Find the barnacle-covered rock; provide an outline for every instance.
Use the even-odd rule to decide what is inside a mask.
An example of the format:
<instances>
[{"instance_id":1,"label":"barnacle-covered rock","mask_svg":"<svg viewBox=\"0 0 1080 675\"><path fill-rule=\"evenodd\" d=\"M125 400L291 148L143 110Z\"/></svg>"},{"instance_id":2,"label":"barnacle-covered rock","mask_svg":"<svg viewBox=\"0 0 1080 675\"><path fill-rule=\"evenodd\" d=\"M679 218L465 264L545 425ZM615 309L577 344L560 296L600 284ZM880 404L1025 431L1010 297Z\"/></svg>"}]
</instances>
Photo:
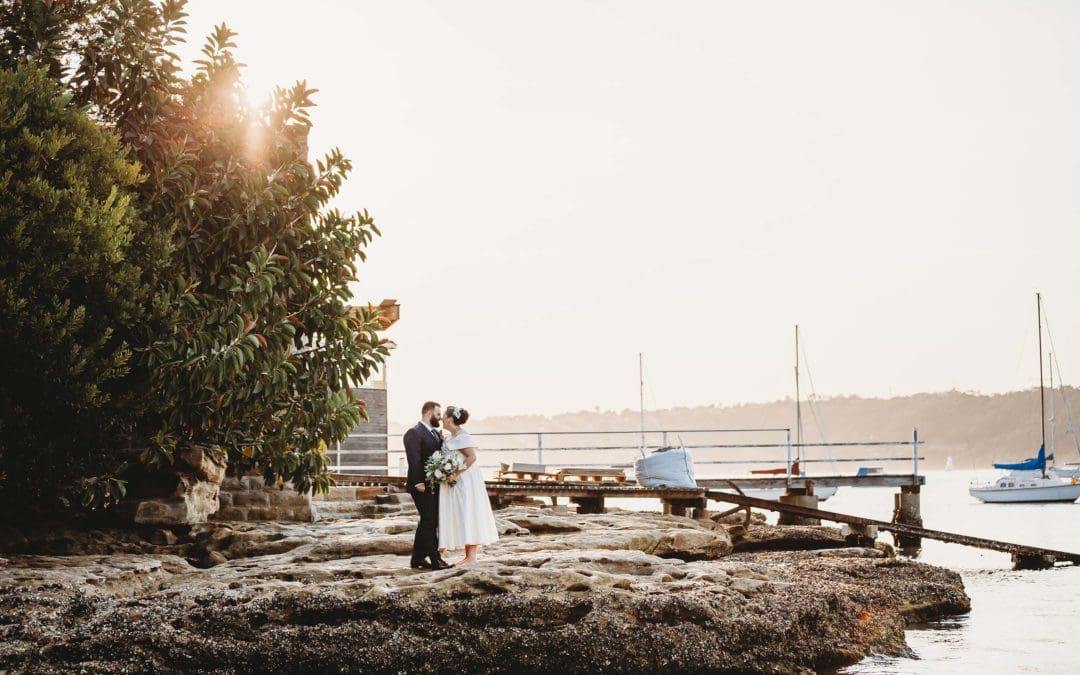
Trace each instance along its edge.
<instances>
[{"instance_id":1,"label":"barnacle-covered rock","mask_svg":"<svg viewBox=\"0 0 1080 675\"><path fill-rule=\"evenodd\" d=\"M531 673L564 672L809 672L854 662L870 652L903 653L905 623L969 609L959 576L946 570L847 549L734 553L724 525L674 516L626 512L578 516L515 507L496 513L507 531L497 544L482 548L479 565L422 573L408 567L414 520L402 517L320 523L252 523L198 526L167 547L144 541L140 553L49 556L5 553L0 570L0 671L23 672L422 672ZM113 537L131 550L131 537Z\"/></svg>"}]
</instances>

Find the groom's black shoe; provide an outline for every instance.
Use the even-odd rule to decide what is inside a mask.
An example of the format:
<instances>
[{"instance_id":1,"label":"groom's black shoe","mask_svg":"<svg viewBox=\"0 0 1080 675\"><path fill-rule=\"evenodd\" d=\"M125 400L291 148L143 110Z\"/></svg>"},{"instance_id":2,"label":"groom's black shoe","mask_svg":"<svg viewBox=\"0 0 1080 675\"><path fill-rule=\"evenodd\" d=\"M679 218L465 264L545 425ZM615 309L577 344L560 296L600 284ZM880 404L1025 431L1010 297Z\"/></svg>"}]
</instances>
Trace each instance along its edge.
<instances>
[{"instance_id":1,"label":"groom's black shoe","mask_svg":"<svg viewBox=\"0 0 1080 675\"><path fill-rule=\"evenodd\" d=\"M453 568L453 565L447 563L440 558L434 561L430 567L434 571L449 569Z\"/></svg>"},{"instance_id":2,"label":"groom's black shoe","mask_svg":"<svg viewBox=\"0 0 1080 675\"><path fill-rule=\"evenodd\" d=\"M412 569L432 569L432 565L425 560L416 561L411 561L410 565Z\"/></svg>"}]
</instances>

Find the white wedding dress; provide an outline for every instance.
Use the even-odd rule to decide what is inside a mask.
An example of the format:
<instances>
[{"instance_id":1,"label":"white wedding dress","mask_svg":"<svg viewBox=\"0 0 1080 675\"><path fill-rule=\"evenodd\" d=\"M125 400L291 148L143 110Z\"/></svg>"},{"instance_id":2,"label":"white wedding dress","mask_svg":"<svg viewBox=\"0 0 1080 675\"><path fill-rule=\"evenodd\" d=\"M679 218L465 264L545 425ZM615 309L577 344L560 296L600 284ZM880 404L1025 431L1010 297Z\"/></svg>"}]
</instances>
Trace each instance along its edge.
<instances>
[{"instance_id":1,"label":"white wedding dress","mask_svg":"<svg viewBox=\"0 0 1080 675\"><path fill-rule=\"evenodd\" d=\"M460 549L467 545L486 545L498 540L498 531L487 494L478 459L460 475L455 485L441 485L439 492L439 549ZM463 430L458 430L445 444L446 448L453 451L477 447L471 436Z\"/></svg>"}]
</instances>

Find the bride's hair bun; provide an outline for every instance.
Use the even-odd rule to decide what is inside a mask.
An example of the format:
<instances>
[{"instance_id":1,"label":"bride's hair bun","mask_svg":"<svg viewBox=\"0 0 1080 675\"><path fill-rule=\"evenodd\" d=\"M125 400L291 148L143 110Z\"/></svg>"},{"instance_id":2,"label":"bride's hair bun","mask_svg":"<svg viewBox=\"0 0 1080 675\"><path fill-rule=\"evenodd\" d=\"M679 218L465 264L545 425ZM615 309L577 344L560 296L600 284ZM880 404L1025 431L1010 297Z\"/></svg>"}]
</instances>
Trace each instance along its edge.
<instances>
[{"instance_id":1,"label":"bride's hair bun","mask_svg":"<svg viewBox=\"0 0 1080 675\"><path fill-rule=\"evenodd\" d=\"M463 425L469 420L469 413L466 409L456 406L447 406L446 413L459 425Z\"/></svg>"}]
</instances>

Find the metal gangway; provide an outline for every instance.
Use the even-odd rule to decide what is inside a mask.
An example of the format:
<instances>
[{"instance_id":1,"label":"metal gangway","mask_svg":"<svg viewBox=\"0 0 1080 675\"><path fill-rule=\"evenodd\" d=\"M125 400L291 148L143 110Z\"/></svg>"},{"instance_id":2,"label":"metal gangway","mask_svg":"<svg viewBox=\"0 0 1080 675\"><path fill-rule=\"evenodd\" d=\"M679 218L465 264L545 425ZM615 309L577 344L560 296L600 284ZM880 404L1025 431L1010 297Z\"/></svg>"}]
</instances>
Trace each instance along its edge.
<instances>
[{"instance_id":1,"label":"metal gangway","mask_svg":"<svg viewBox=\"0 0 1080 675\"><path fill-rule=\"evenodd\" d=\"M802 518L824 520L862 527L872 526L900 537L919 539L925 538L972 547L1010 553L1018 568L1038 568L1049 567L1060 562L1080 565L1080 554L995 540L926 528L903 523L878 520L746 496L742 494L705 489L704 495L706 499L735 504L746 509L755 508L784 513Z\"/></svg>"}]
</instances>

